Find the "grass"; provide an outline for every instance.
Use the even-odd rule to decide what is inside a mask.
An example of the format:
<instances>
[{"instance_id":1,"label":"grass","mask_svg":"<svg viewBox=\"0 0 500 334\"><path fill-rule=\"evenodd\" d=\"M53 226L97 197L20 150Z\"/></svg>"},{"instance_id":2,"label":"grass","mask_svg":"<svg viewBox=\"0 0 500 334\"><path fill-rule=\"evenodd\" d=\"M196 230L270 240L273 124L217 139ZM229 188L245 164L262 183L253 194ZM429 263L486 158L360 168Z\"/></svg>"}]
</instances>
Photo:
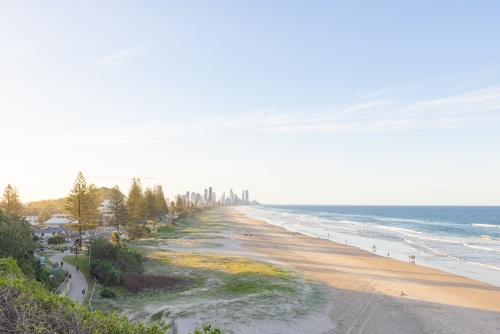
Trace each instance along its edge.
<instances>
[{"instance_id":1,"label":"grass","mask_svg":"<svg viewBox=\"0 0 500 334\"><path fill-rule=\"evenodd\" d=\"M199 254L172 252L157 251L148 255L148 258L159 260L165 263L169 263L176 266L197 269L209 270L223 272L233 274L255 274L279 277L291 276L292 272L282 268L266 263L243 257L230 257L214 254Z\"/></svg>"},{"instance_id":2,"label":"grass","mask_svg":"<svg viewBox=\"0 0 500 334\"><path fill-rule=\"evenodd\" d=\"M328 294L323 286L305 278L294 272L271 264L243 257L237 257L214 254L202 254L161 250L160 247L171 245L186 248L223 246L211 240L223 237L220 233L232 226L229 218L216 209L178 220L172 224L161 224L157 227L160 231L153 233L153 238L143 239L131 242L135 246L144 246L146 258L144 265L146 274L166 275L187 279L194 283L188 287L172 290L143 291L136 294L130 293L121 287L115 287L118 297L114 300L101 298L98 294L100 287L96 289L92 303L93 307L105 311L117 310L126 313L133 320L140 320L158 321L162 319L172 321L179 317L194 318L207 323L217 323L230 334L235 323L247 323L270 320L286 321L321 309L328 301Z\"/></svg>"}]
</instances>

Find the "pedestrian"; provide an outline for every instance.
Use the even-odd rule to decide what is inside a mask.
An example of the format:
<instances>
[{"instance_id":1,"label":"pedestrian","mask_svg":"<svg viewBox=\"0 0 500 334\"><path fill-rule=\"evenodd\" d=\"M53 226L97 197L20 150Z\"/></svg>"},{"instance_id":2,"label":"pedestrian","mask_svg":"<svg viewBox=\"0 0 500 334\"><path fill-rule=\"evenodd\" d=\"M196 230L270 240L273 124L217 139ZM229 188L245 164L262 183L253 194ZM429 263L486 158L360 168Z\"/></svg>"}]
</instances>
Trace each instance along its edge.
<instances>
[{"instance_id":1,"label":"pedestrian","mask_svg":"<svg viewBox=\"0 0 500 334\"><path fill-rule=\"evenodd\" d=\"M389 251L387 255L389 258Z\"/></svg>"},{"instance_id":2,"label":"pedestrian","mask_svg":"<svg viewBox=\"0 0 500 334\"><path fill-rule=\"evenodd\" d=\"M85 296L85 292L86 292L84 288L82 291L83 298Z\"/></svg>"},{"instance_id":3,"label":"pedestrian","mask_svg":"<svg viewBox=\"0 0 500 334\"><path fill-rule=\"evenodd\" d=\"M61 268L63 265L63 261L61 261Z\"/></svg>"},{"instance_id":4,"label":"pedestrian","mask_svg":"<svg viewBox=\"0 0 500 334\"><path fill-rule=\"evenodd\" d=\"M76 271L78 274L79 269L80 268L76 267Z\"/></svg>"}]
</instances>

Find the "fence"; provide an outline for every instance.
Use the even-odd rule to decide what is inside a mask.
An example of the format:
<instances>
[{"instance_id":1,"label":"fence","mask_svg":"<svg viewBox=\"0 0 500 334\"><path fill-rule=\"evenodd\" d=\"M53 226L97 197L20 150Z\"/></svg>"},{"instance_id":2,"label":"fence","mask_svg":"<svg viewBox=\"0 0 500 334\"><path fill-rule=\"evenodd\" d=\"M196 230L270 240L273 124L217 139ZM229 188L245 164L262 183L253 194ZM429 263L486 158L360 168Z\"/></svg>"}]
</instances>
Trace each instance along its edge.
<instances>
[{"instance_id":1,"label":"fence","mask_svg":"<svg viewBox=\"0 0 500 334\"><path fill-rule=\"evenodd\" d=\"M94 283L89 299L89 305L90 311L93 311L91 304L91 300L96 286L97 285L96 280L95 274L94 276Z\"/></svg>"},{"instance_id":2,"label":"fence","mask_svg":"<svg viewBox=\"0 0 500 334\"><path fill-rule=\"evenodd\" d=\"M70 280L69 275L68 273L65 279L58 288L55 292L55 294L58 294L65 295L68 293L70 286Z\"/></svg>"}]
</instances>

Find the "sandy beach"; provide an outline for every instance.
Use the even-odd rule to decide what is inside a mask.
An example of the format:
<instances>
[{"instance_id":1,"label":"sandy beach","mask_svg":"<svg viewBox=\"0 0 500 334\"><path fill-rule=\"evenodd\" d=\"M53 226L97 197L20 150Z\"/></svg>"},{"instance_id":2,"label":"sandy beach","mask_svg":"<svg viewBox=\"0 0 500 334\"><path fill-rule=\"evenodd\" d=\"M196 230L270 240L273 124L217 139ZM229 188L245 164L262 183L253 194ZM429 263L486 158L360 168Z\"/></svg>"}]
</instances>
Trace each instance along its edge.
<instances>
[{"instance_id":1,"label":"sandy beach","mask_svg":"<svg viewBox=\"0 0 500 334\"><path fill-rule=\"evenodd\" d=\"M205 324L211 324L229 334L278 333L296 334L353 333L500 333L500 288L495 286L420 265L398 261L384 256L379 256L352 246L303 235L257 220L247 218L234 207L218 207L174 223L162 237L137 240L134 245L144 248L147 254L146 273L199 279L201 283L185 290L146 292L135 295L122 292L116 300L102 299L97 294L93 301L94 308L105 310L117 310L126 314L133 320L152 321L162 319L171 325L170 333L189 333Z\"/></svg>"},{"instance_id":2,"label":"sandy beach","mask_svg":"<svg viewBox=\"0 0 500 334\"><path fill-rule=\"evenodd\" d=\"M451 274L438 270L375 255L351 246L334 243L328 240L301 235L257 220L249 219L233 208L223 208L234 225L232 237L242 241L241 247L249 250L253 253L263 254L285 266L296 270L327 285L332 291L332 306L328 313L330 320L336 325L326 333L500 333L500 288L495 286ZM310 333L315 333L315 323L310 323ZM250 231L253 236L244 236L245 231Z\"/></svg>"}]
</instances>

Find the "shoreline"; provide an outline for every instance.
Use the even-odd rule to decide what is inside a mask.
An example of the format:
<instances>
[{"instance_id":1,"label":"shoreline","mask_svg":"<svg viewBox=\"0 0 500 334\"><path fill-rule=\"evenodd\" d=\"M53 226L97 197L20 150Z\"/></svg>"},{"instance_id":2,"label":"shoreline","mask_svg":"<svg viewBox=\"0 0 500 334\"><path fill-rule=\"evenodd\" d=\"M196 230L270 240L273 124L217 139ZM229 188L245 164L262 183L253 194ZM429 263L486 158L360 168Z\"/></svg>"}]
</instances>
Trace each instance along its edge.
<instances>
[{"instance_id":1,"label":"shoreline","mask_svg":"<svg viewBox=\"0 0 500 334\"><path fill-rule=\"evenodd\" d=\"M417 256L415 263L421 266L441 270L449 273L468 278L500 287L500 269L492 265L470 261L465 258L454 257L445 253L445 257L437 257L413 247L411 243L406 243L401 241L384 239L354 234L345 234L341 232L324 230L320 227L311 227L306 230L294 229L295 224L291 223L286 223L281 225L269 222L262 218L253 218L246 216L251 219L261 220L270 225L278 227L283 227L291 232L315 238L319 237L332 242L342 244L346 243L359 249L379 256L384 257L389 253L391 258L403 262L410 262L409 255ZM238 206L233 208L244 215L248 215L244 210L240 211ZM376 245L375 253L370 250L370 245ZM437 252L436 250L429 248L433 252ZM420 247L428 248L425 245Z\"/></svg>"},{"instance_id":2,"label":"shoreline","mask_svg":"<svg viewBox=\"0 0 500 334\"><path fill-rule=\"evenodd\" d=\"M249 218L235 208L226 208L234 223L234 237L245 242L240 246L264 254L310 277L322 282L334 290L334 299L340 299L342 306L334 307L329 317L339 326L332 333L341 333L347 324L352 325L351 330L377 322L380 329L385 328L389 334L398 332L413 333L407 326L412 324L417 329L414 333L429 332L443 332L469 333L479 332L492 333L500 331L500 287L437 269L392 259L370 253L355 246L339 244L328 239L311 237L259 220ZM388 319L398 330L385 327ZM246 230L252 231L253 236L244 236Z\"/></svg>"}]
</instances>

